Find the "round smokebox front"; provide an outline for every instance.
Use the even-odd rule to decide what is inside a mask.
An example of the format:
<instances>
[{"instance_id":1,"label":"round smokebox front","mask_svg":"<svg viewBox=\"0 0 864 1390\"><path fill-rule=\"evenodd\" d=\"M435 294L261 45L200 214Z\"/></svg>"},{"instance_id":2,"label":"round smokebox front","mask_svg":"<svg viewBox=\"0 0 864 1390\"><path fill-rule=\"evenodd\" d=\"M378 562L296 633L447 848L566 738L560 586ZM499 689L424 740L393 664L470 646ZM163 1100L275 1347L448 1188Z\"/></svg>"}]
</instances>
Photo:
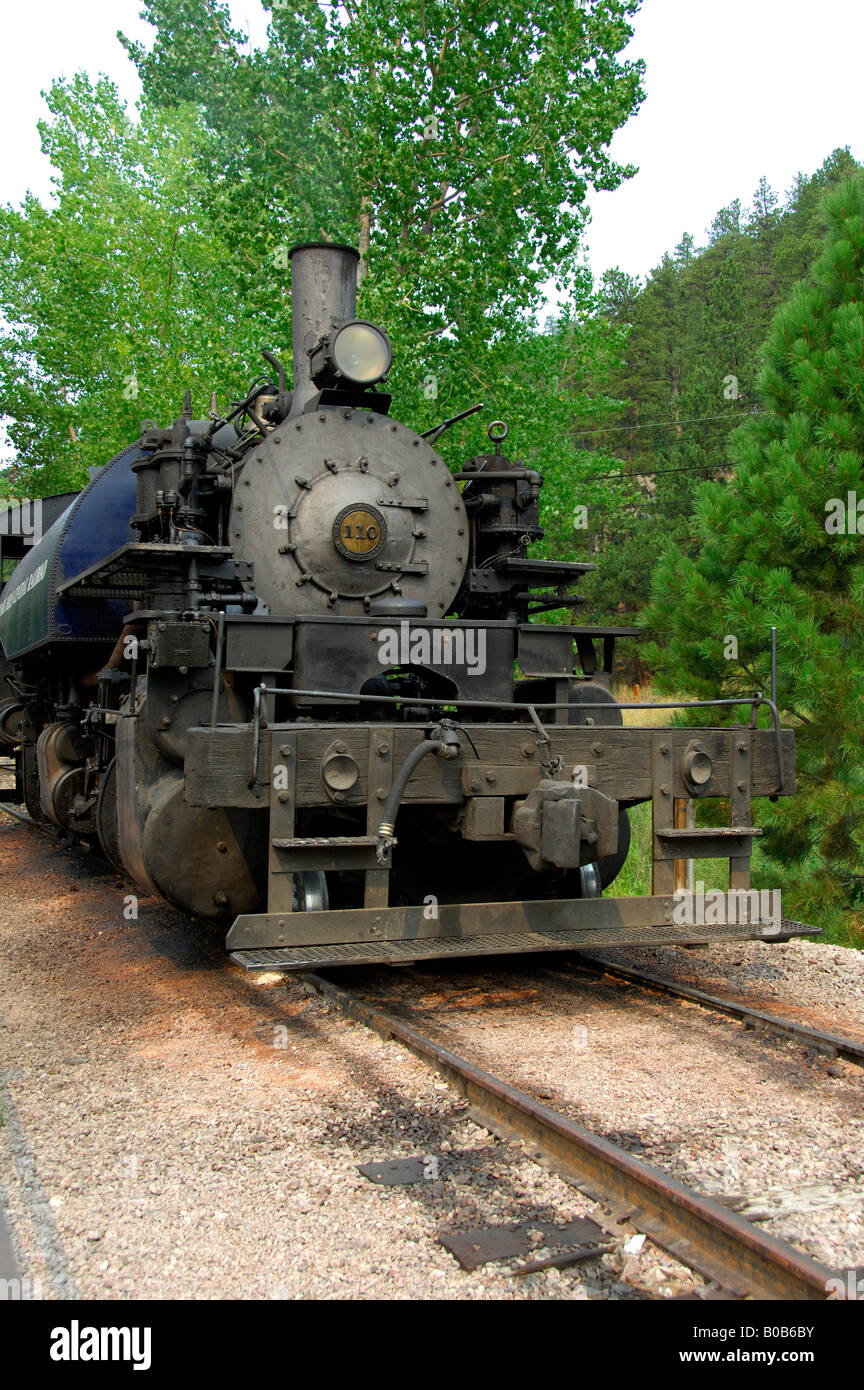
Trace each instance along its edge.
<instances>
[{"instance_id":1,"label":"round smokebox front","mask_svg":"<svg viewBox=\"0 0 864 1390\"><path fill-rule=\"evenodd\" d=\"M430 617L446 614L460 588L468 555L468 527L462 498L447 468L431 447L407 428L381 415L327 407L280 426L247 460L235 496L230 538L238 557L255 562L255 590L274 615L322 612L362 615L373 598L392 593L423 602Z\"/></svg>"}]
</instances>

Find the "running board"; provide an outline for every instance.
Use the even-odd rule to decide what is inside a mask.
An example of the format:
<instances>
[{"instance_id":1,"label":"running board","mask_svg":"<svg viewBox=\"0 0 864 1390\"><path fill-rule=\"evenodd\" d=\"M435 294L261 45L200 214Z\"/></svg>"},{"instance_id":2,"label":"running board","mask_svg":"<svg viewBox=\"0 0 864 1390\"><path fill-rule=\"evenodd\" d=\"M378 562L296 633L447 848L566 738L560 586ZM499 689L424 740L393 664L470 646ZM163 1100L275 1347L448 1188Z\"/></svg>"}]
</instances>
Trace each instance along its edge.
<instances>
[{"instance_id":1,"label":"running board","mask_svg":"<svg viewBox=\"0 0 864 1390\"><path fill-rule=\"evenodd\" d=\"M307 970L339 965L402 964L433 959L583 949L628 945L703 945L712 942L760 939L783 943L792 937L821 935L820 929L795 921L783 919L778 926L724 925L705 928L666 925L648 929L583 929L537 932L488 933L471 936L423 938L243 949L231 951L231 959L247 971L278 971Z\"/></svg>"}]
</instances>

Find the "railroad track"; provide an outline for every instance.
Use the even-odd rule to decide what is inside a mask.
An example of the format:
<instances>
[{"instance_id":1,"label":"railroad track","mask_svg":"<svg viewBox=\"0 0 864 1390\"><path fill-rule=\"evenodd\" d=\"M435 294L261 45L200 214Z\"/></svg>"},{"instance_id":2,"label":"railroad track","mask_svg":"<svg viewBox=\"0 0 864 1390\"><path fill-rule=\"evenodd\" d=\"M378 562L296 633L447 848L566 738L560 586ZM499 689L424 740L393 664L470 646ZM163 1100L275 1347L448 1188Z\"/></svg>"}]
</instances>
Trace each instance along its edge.
<instances>
[{"instance_id":1,"label":"railroad track","mask_svg":"<svg viewBox=\"0 0 864 1390\"><path fill-rule=\"evenodd\" d=\"M697 1003L705 1007L740 1020L750 1027L758 1027L788 1038L831 1057L840 1056L859 1064L864 1064L864 1044L848 1037L801 1023L795 1020L756 1009L741 1002L714 995L692 986L672 981L632 968L606 962L602 959L582 954L574 963L579 970L597 972L607 975L613 979Z\"/></svg>"},{"instance_id":2,"label":"railroad track","mask_svg":"<svg viewBox=\"0 0 864 1390\"><path fill-rule=\"evenodd\" d=\"M526 1141L535 1155L609 1211L591 1218L619 1240L625 1223L712 1282L707 1297L818 1300L827 1299L827 1282L835 1273L792 1246L764 1232L717 1201L699 1193L612 1142L573 1121L437 1043L400 1018L320 974L304 973L301 979L345 1015L402 1044L447 1080L470 1102L473 1117L493 1133ZM652 976L592 958L589 966L646 988L656 988L771 1025L800 1039L831 1046L839 1053L864 1061L864 1050L857 1043L751 1010L686 986L671 985ZM13 819L40 831L47 829L21 810L0 802L0 809Z\"/></svg>"},{"instance_id":3,"label":"railroad track","mask_svg":"<svg viewBox=\"0 0 864 1390\"><path fill-rule=\"evenodd\" d=\"M753 1027L758 1027L792 1039L807 1047L813 1048L830 1057L840 1056L859 1064L864 1064L864 1044L848 1037L800 1023L795 1020L756 1009L741 1002L708 993L695 987L664 979L644 971L614 963L580 952L576 965L579 969L602 973L614 979L694 1002L740 1020ZM25 811L0 801L0 810L17 821L49 835L56 834L55 827L37 822ZM556 968L555 975L564 973Z\"/></svg>"},{"instance_id":4,"label":"railroad track","mask_svg":"<svg viewBox=\"0 0 864 1390\"><path fill-rule=\"evenodd\" d=\"M0 811L19 822L29 826L37 830L44 830L45 827L36 822L27 812L4 802L0 802Z\"/></svg>"},{"instance_id":5,"label":"railroad track","mask_svg":"<svg viewBox=\"0 0 864 1390\"><path fill-rule=\"evenodd\" d=\"M563 1177L612 1212L605 1229L620 1236L624 1220L683 1263L717 1284L715 1296L735 1298L826 1300L827 1282L835 1273L792 1246L764 1232L718 1202L699 1193L599 1135L587 1129L438 1044L410 1024L319 974L303 974L307 984L345 1015L402 1044L446 1079L470 1102L473 1116L487 1129L508 1138L518 1137L529 1142L534 1152Z\"/></svg>"}]
</instances>

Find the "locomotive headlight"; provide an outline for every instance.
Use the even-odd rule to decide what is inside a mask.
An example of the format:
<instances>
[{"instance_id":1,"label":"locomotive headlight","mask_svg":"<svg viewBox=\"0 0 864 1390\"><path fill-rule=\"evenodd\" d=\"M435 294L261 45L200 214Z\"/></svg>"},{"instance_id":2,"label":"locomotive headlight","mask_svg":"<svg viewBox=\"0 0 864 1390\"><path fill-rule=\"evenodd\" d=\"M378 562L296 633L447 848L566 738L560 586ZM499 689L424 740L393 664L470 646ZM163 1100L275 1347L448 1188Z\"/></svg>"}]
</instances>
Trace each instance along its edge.
<instances>
[{"instance_id":1,"label":"locomotive headlight","mask_svg":"<svg viewBox=\"0 0 864 1390\"><path fill-rule=\"evenodd\" d=\"M320 342L310 353L311 374L317 385L343 381L362 387L372 386L386 376L392 362L392 348L385 332L370 322L363 320L350 320Z\"/></svg>"},{"instance_id":2,"label":"locomotive headlight","mask_svg":"<svg viewBox=\"0 0 864 1390\"><path fill-rule=\"evenodd\" d=\"M383 331L367 321L355 320L343 326L333 337L331 349L333 364L340 375L359 385L372 385L386 376L392 361L392 351L388 337Z\"/></svg>"}]
</instances>

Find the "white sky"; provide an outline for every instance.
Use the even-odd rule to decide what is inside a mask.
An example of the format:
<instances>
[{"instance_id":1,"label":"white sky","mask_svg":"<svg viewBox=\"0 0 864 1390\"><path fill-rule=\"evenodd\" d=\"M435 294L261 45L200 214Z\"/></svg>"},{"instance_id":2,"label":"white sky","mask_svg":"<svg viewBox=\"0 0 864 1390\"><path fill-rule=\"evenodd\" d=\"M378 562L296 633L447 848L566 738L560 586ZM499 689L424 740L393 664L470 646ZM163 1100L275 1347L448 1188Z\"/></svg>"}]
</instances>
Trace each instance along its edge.
<instances>
[{"instance_id":1,"label":"white sky","mask_svg":"<svg viewBox=\"0 0 864 1390\"><path fill-rule=\"evenodd\" d=\"M864 36L864 4L857 0L721 0L644 0L631 50L647 60L646 99L640 114L615 137L614 156L639 165L641 172L615 192L594 195L587 259L597 275L613 264L642 275L689 230L700 244L716 210L736 197L748 204L762 173L783 194L799 170L812 173L835 147L849 144L857 158L864 156L864 111L860 75ZM79 70L108 73L131 102L139 95L137 79L115 37L116 29L149 41L153 30L137 18L140 0L40 0L36 13L24 5L6 5L3 24L6 59L0 91L0 118L5 135L0 163L0 201L18 203L28 187L44 199L50 191L48 162L40 154L36 121L46 113L40 94L56 77ZM267 22L257 0L232 0L233 17L260 42Z\"/></svg>"},{"instance_id":2,"label":"white sky","mask_svg":"<svg viewBox=\"0 0 864 1390\"><path fill-rule=\"evenodd\" d=\"M640 111L614 138L611 152L620 162L637 164L641 172L613 192L594 195L587 257L596 275L614 264L634 274L644 274L689 231L701 246L716 211L739 197L747 207L763 173L782 196L790 187L797 172L813 173L835 148L848 145L857 159L864 157L864 105L861 88L861 56L864 45L864 4L859 0L644 0L628 53L646 59L645 100Z\"/></svg>"}]
</instances>

